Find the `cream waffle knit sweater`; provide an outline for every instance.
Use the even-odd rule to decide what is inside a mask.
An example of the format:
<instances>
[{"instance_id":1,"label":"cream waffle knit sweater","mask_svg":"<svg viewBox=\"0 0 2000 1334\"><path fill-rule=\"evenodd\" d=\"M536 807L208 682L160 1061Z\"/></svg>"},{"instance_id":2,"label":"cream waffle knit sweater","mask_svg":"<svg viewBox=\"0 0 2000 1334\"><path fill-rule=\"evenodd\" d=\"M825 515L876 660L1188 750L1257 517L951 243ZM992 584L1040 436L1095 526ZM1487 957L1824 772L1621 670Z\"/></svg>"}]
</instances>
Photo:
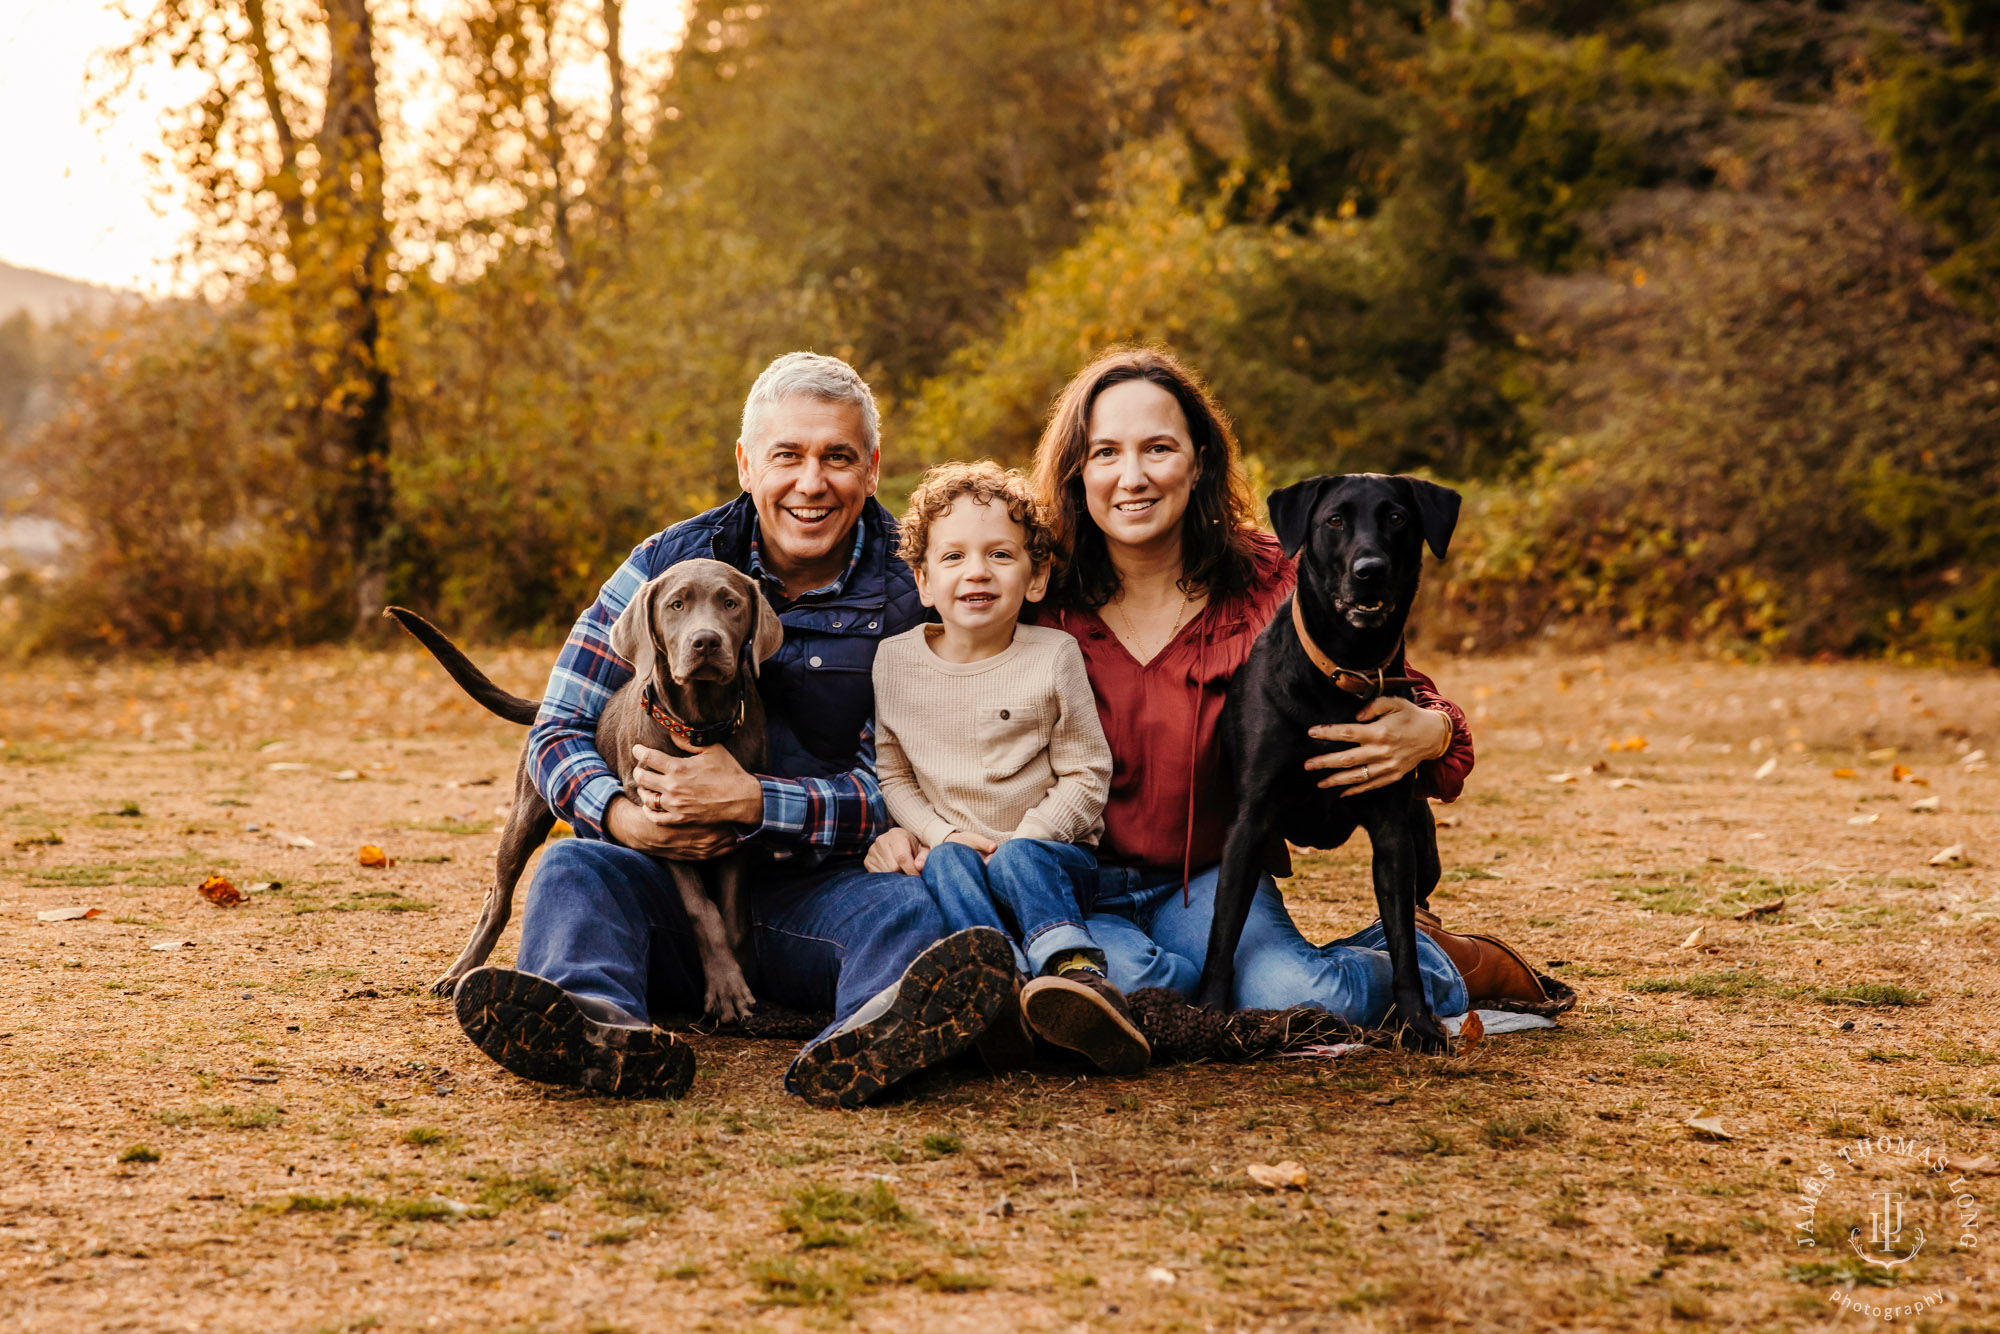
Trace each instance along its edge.
<instances>
[{"instance_id":1,"label":"cream waffle knit sweater","mask_svg":"<svg viewBox=\"0 0 2000 1334\"><path fill-rule=\"evenodd\" d=\"M927 639L942 629L928 624L881 641L873 665L878 777L889 814L929 847L960 830L997 841L1022 837L1094 846L1102 831L1113 764L1080 651L1073 637L1059 629L1021 624L1008 648L995 656L965 665L944 661L931 650Z\"/></svg>"}]
</instances>

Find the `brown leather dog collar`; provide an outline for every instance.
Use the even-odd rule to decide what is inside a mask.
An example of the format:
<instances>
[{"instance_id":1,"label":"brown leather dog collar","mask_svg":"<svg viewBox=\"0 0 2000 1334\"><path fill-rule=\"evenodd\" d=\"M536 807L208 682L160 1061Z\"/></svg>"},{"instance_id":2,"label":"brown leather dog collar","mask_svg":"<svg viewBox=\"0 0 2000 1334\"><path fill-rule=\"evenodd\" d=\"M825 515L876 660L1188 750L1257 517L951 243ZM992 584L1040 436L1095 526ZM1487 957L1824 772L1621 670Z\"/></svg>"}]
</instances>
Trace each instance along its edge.
<instances>
[{"instance_id":1,"label":"brown leather dog collar","mask_svg":"<svg viewBox=\"0 0 2000 1334\"><path fill-rule=\"evenodd\" d=\"M657 700L650 682L642 692L642 700L653 720L688 747L705 747L720 743L735 734L743 724L747 710L747 700L739 699L739 708L734 716L721 722L700 726L689 724L679 718Z\"/></svg>"},{"instance_id":2,"label":"brown leather dog collar","mask_svg":"<svg viewBox=\"0 0 2000 1334\"><path fill-rule=\"evenodd\" d=\"M1341 667L1320 649L1307 630L1296 594L1291 601L1291 620L1299 643L1316 669L1328 678L1337 689L1368 701L1387 693L1390 687L1416 684L1414 677L1388 677L1383 673L1401 654L1404 648L1400 642L1387 659L1372 671L1357 671Z\"/></svg>"}]
</instances>

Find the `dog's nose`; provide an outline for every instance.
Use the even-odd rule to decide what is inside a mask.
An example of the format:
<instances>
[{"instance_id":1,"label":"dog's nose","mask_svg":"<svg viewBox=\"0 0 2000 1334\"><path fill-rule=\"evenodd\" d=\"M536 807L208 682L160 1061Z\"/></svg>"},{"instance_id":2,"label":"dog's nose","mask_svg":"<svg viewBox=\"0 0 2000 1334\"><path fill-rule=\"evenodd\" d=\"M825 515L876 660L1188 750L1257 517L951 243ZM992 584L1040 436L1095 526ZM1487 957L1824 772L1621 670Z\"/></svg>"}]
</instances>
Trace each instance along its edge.
<instances>
[{"instance_id":1,"label":"dog's nose","mask_svg":"<svg viewBox=\"0 0 2000 1334\"><path fill-rule=\"evenodd\" d=\"M718 631L701 631L692 635L689 642L690 650L697 655L717 653L722 645L722 638Z\"/></svg>"},{"instance_id":2,"label":"dog's nose","mask_svg":"<svg viewBox=\"0 0 2000 1334\"><path fill-rule=\"evenodd\" d=\"M1377 556L1363 556L1353 561L1350 568L1352 577L1358 581L1373 582L1386 576L1390 563L1384 558Z\"/></svg>"}]
</instances>

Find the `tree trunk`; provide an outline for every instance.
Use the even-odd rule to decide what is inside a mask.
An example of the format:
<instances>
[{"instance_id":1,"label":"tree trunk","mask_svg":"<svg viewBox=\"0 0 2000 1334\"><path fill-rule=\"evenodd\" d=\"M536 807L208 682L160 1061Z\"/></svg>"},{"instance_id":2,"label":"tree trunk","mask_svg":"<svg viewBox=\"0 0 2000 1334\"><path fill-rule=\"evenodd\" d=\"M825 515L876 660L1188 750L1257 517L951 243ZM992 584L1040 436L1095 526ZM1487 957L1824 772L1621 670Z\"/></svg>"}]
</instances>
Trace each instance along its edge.
<instances>
[{"instance_id":1,"label":"tree trunk","mask_svg":"<svg viewBox=\"0 0 2000 1334\"><path fill-rule=\"evenodd\" d=\"M381 121L368 0L324 0L331 48L324 119L319 136L320 174L315 192L309 270L301 270L298 299L306 303L318 363L329 368L320 392L317 431L325 485L321 496L320 539L339 548L343 556L327 562L337 584L328 588L328 616L338 616L343 592L350 603L354 631L377 626L386 584L386 537L392 510L389 471L391 380L382 355L390 238L385 205Z\"/></svg>"},{"instance_id":2,"label":"tree trunk","mask_svg":"<svg viewBox=\"0 0 2000 1334\"><path fill-rule=\"evenodd\" d=\"M606 130L603 174L605 185L605 206L622 244L626 236L626 176L628 157L626 113L626 72L621 50L622 0L602 0L602 10L606 33L606 50L609 78L609 112Z\"/></svg>"}]
</instances>

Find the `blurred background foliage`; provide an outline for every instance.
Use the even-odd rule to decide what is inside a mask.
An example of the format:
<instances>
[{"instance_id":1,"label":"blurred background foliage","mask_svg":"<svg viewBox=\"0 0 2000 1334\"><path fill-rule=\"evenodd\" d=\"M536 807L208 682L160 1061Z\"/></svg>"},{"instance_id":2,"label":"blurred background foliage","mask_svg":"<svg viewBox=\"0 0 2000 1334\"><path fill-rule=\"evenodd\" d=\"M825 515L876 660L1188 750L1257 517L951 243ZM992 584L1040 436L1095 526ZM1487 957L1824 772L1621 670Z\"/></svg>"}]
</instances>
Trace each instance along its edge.
<instances>
[{"instance_id":1,"label":"blurred background foliage","mask_svg":"<svg viewBox=\"0 0 2000 1334\"><path fill-rule=\"evenodd\" d=\"M57 410L4 436L26 510L60 521L72 541L55 574L12 572L9 611L23 645L195 648L349 635L385 595L473 635L559 632L634 541L736 492L730 454L743 392L771 356L807 346L853 359L882 394L891 503L925 463L980 454L1025 463L1053 393L1108 342L1164 342L1212 380L1265 487L1324 470L1426 471L1468 492L1459 539L1425 592L1432 640L1491 650L1550 635L1692 640L1733 652L1994 658L2000 634L2000 0L1077 0L692 2L686 42L663 79L623 70L615 0L471 0L444 8L159 0L159 21L109 68L199 50L216 87L169 128L169 155L205 227L189 248L202 296L63 331L0 326L0 430L18 362L55 376ZM370 86L379 134L335 143L340 11L360 8L376 45L421 44L424 87ZM376 389L387 412L377 515L364 417ZM361 223L379 214L388 249L373 281ZM563 98L586 66L609 95ZM441 106L417 133L401 106Z\"/></svg>"}]
</instances>

